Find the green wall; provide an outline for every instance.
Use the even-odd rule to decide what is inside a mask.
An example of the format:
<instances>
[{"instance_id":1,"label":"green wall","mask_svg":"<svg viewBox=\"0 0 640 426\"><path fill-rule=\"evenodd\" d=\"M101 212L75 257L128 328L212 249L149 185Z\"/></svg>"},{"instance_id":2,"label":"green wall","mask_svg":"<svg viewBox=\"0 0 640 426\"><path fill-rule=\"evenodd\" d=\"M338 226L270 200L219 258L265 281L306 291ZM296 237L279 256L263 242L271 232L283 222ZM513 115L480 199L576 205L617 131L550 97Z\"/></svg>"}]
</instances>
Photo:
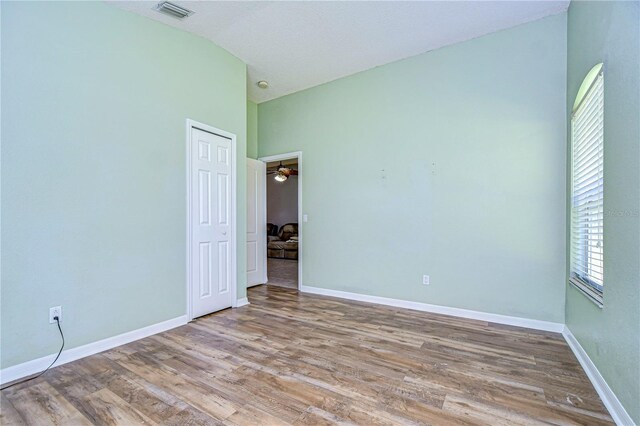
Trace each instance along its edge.
<instances>
[{"instance_id":1,"label":"green wall","mask_svg":"<svg viewBox=\"0 0 640 426\"><path fill-rule=\"evenodd\" d=\"M61 304L68 349L185 314L185 172L185 119L191 118L237 134L238 145L238 201L245 201L246 113L246 67L241 61L204 39L99 2L55 3L2 3L2 215L1 364L2 368L56 352L60 340L55 326L48 323L48 308ZM243 237L238 241L238 297L246 297L246 249ZM238 236L246 235L245 203L238 203Z\"/></svg>"},{"instance_id":2,"label":"green wall","mask_svg":"<svg viewBox=\"0 0 640 426\"><path fill-rule=\"evenodd\" d=\"M256 103L247 100L247 157L254 159L257 159L258 151L258 107Z\"/></svg>"},{"instance_id":3,"label":"green wall","mask_svg":"<svg viewBox=\"0 0 640 426\"><path fill-rule=\"evenodd\" d=\"M640 2L586 2L573 0L568 11L568 54L567 117L570 112L580 85L593 65L604 62L605 91L604 96L604 186L605 215L604 219L605 275L604 306L601 310L570 285L567 286L566 323L636 423L640 424L640 173Z\"/></svg>"},{"instance_id":4,"label":"green wall","mask_svg":"<svg viewBox=\"0 0 640 426\"><path fill-rule=\"evenodd\" d=\"M302 150L303 209L310 219L303 225L302 280L304 285L564 323L565 279L566 115L566 14L561 14L380 67L259 105L259 156ZM431 286L422 286L422 274L430 274Z\"/></svg>"}]
</instances>

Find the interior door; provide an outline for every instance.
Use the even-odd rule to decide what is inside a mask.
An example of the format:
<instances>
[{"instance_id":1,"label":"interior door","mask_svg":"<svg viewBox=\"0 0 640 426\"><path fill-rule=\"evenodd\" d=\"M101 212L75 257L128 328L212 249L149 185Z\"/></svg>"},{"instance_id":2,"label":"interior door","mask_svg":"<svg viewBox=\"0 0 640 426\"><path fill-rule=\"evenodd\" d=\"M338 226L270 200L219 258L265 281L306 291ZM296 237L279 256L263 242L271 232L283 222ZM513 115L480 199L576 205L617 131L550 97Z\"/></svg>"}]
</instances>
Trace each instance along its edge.
<instances>
[{"instance_id":1,"label":"interior door","mask_svg":"<svg viewBox=\"0 0 640 426\"><path fill-rule=\"evenodd\" d=\"M232 176L231 139L195 128L191 128L191 135L191 239L192 243L191 270L191 300L192 314L194 318L232 306L231 277L231 255L230 251L231 221L236 219L231 217L231 182Z\"/></svg>"},{"instance_id":2,"label":"interior door","mask_svg":"<svg viewBox=\"0 0 640 426\"><path fill-rule=\"evenodd\" d=\"M247 158L247 286L251 286L266 283L267 279L266 274L266 164L264 162Z\"/></svg>"}]
</instances>

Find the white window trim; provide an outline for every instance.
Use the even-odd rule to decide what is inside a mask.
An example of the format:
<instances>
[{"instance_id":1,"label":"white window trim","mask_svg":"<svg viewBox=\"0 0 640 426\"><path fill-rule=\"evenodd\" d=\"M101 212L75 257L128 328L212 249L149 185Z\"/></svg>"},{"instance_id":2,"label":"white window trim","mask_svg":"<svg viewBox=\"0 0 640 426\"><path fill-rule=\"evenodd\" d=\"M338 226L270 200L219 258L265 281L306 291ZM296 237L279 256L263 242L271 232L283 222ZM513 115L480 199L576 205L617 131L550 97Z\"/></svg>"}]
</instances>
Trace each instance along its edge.
<instances>
[{"instance_id":1,"label":"white window trim","mask_svg":"<svg viewBox=\"0 0 640 426\"><path fill-rule=\"evenodd\" d=\"M594 290L591 286L585 283L577 277L571 277L569 280L570 284L597 306L602 309L604 305L603 304L603 293L598 292Z\"/></svg>"}]
</instances>

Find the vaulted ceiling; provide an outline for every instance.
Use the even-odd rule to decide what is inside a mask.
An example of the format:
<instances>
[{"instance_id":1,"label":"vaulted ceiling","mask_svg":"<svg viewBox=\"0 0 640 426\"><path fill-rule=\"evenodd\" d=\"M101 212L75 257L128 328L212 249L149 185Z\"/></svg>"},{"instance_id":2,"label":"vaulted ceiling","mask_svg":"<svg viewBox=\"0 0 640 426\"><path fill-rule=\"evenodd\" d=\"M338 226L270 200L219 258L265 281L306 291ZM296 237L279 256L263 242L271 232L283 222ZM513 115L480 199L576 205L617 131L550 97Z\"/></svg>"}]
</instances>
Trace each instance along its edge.
<instances>
[{"instance_id":1,"label":"vaulted ceiling","mask_svg":"<svg viewBox=\"0 0 640 426\"><path fill-rule=\"evenodd\" d=\"M155 2L141 1L111 2L115 6L199 35L209 39L245 62L248 67L248 95L251 100L260 103L394 61L561 12L568 8L569 0L555 1L515 1L197 1L174 1L196 13L182 21L154 11ZM261 80L267 81L270 88L262 89L255 84Z\"/></svg>"}]
</instances>

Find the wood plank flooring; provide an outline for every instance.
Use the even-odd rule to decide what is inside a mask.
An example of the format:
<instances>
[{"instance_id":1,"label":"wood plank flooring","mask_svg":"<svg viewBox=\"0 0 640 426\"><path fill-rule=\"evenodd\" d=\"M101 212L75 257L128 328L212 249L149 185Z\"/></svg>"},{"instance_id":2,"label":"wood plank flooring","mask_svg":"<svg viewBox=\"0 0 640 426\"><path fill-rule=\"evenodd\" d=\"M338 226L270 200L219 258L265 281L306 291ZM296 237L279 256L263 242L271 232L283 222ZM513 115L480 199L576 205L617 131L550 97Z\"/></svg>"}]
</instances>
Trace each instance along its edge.
<instances>
[{"instance_id":1,"label":"wood plank flooring","mask_svg":"<svg viewBox=\"0 0 640 426\"><path fill-rule=\"evenodd\" d=\"M298 260L286 259L268 258L267 262L268 280L268 286L279 286L294 289L298 289Z\"/></svg>"},{"instance_id":2,"label":"wood plank flooring","mask_svg":"<svg viewBox=\"0 0 640 426\"><path fill-rule=\"evenodd\" d=\"M248 290L251 305L203 317L185 326L52 369L41 378L2 391L0 424L118 424L122 425L147 424L184 425L211 424L239 425L408 424L500 424L612 424L611 418L563 338L557 334L305 294L287 288L260 286Z\"/></svg>"}]
</instances>

